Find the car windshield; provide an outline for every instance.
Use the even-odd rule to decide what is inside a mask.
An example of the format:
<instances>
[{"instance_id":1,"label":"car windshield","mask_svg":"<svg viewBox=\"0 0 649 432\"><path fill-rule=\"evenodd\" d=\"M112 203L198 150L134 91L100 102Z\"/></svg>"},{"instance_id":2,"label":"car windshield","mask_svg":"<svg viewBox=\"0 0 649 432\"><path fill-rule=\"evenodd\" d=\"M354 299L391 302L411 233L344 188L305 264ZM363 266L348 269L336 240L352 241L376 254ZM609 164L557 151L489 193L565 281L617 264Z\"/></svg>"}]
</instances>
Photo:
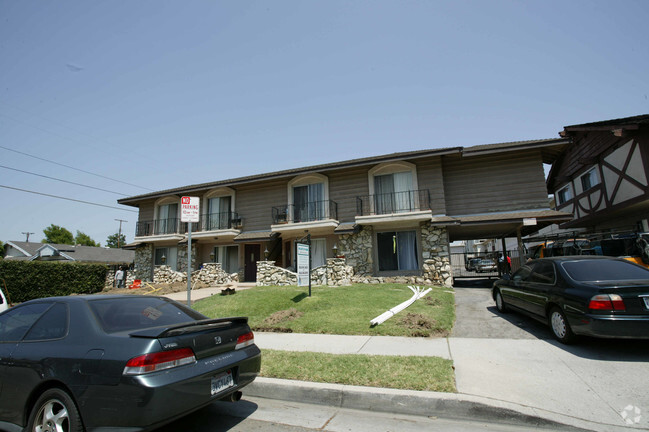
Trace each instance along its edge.
<instances>
[{"instance_id":1,"label":"car windshield","mask_svg":"<svg viewBox=\"0 0 649 432\"><path fill-rule=\"evenodd\" d=\"M183 323L207 318L201 314L181 304L154 297L127 297L125 298L112 298L88 301L91 308L105 332L110 333Z\"/></svg>"},{"instance_id":2,"label":"car windshield","mask_svg":"<svg viewBox=\"0 0 649 432\"><path fill-rule=\"evenodd\" d=\"M561 265L572 279L578 281L599 281L622 280L636 280L649 279L649 270L625 261L611 260L577 260L560 263Z\"/></svg>"}]
</instances>

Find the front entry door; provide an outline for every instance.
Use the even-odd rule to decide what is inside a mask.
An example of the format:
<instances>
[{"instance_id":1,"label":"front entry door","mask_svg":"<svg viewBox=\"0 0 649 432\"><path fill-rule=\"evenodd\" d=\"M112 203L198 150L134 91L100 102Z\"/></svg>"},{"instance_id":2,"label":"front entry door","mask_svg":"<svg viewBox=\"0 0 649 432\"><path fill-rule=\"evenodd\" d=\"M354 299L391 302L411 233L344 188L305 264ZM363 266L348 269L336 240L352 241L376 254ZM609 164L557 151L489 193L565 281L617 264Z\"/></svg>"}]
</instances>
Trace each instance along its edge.
<instances>
[{"instance_id":1,"label":"front entry door","mask_svg":"<svg viewBox=\"0 0 649 432\"><path fill-rule=\"evenodd\" d=\"M245 282L256 282L257 267L257 263L260 259L261 253L261 249L259 244L246 244L244 249L245 259L244 257L245 269Z\"/></svg>"}]
</instances>

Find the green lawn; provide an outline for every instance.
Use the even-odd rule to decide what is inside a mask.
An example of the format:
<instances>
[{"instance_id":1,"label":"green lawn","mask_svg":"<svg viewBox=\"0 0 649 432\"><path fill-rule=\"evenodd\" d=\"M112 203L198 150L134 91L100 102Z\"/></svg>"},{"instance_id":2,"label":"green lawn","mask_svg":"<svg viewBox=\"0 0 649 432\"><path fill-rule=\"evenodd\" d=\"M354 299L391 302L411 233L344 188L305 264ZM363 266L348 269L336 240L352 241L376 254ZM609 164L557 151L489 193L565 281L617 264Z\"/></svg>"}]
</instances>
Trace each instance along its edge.
<instances>
[{"instance_id":1,"label":"green lawn","mask_svg":"<svg viewBox=\"0 0 649 432\"><path fill-rule=\"evenodd\" d=\"M275 378L365 386L427 391L456 392L452 361L436 357L345 355L337 355L307 352L293 352L269 350L263 350L261 376Z\"/></svg>"},{"instance_id":2,"label":"green lawn","mask_svg":"<svg viewBox=\"0 0 649 432\"><path fill-rule=\"evenodd\" d=\"M352 335L436 336L445 336L449 334L455 319L454 295L451 289L442 287L435 287L425 298L418 300L408 308L379 326L371 327L370 320L391 308L409 299L413 295L406 285L394 284L360 284L346 287L312 287L312 296L308 297L308 288L292 286L287 287L271 286L238 291L234 295L224 296L217 295L195 302L194 309L210 317L238 316L247 316L252 330L266 331Z\"/></svg>"}]
</instances>

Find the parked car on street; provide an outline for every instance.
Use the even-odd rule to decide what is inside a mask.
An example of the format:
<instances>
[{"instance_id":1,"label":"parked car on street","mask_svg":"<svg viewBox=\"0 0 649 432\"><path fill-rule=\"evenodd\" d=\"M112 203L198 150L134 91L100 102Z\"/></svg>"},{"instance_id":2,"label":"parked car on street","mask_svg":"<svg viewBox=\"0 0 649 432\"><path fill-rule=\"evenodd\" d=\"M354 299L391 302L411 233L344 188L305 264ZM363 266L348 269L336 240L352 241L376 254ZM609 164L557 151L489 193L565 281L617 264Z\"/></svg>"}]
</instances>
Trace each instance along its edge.
<instances>
[{"instance_id":1,"label":"parked car on street","mask_svg":"<svg viewBox=\"0 0 649 432\"><path fill-rule=\"evenodd\" d=\"M520 311L549 325L556 339L564 343L570 343L579 335L612 338L649 338L649 269L640 266L623 259L595 256L569 256L547 258L529 261L511 276L494 282L492 295L500 312L511 310Z\"/></svg>"},{"instance_id":2,"label":"parked car on street","mask_svg":"<svg viewBox=\"0 0 649 432\"><path fill-rule=\"evenodd\" d=\"M128 295L124 296L78 296L46 298L25 302L0 314L0 430L61 431L69 432L105 430L118 431L143 431L153 429L220 399L238 400L242 388L254 380L260 369L261 355L245 317L211 319L175 301L161 297Z\"/></svg>"}]
</instances>

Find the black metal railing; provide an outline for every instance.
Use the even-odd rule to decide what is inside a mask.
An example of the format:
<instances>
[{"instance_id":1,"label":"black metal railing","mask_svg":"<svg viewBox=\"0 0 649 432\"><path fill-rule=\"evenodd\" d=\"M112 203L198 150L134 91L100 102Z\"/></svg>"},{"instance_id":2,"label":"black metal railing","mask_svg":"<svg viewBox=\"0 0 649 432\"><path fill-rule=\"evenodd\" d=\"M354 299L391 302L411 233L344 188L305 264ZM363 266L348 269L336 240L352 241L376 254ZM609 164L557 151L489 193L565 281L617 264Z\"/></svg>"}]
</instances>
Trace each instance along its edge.
<instances>
[{"instance_id":1,"label":"black metal railing","mask_svg":"<svg viewBox=\"0 0 649 432\"><path fill-rule=\"evenodd\" d=\"M136 236L141 237L154 235L177 234L183 234L188 232L188 223L180 222L180 218L169 218L162 219L136 222ZM212 214L201 215L199 223L192 223L192 232L207 231L211 231L241 227L241 219L237 212L224 212Z\"/></svg>"},{"instance_id":2,"label":"black metal railing","mask_svg":"<svg viewBox=\"0 0 649 432\"><path fill-rule=\"evenodd\" d=\"M430 210L430 193L428 189L419 190L360 196L357 197L357 216L377 215L409 212L425 210Z\"/></svg>"},{"instance_id":3,"label":"black metal railing","mask_svg":"<svg viewBox=\"0 0 649 432\"><path fill-rule=\"evenodd\" d=\"M237 212L221 212L219 213L215 213L202 215L199 229L202 231L210 231L234 228L241 226L241 218L239 217Z\"/></svg>"},{"instance_id":4,"label":"black metal railing","mask_svg":"<svg viewBox=\"0 0 649 432\"><path fill-rule=\"evenodd\" d=\"M282 206L272 208L273 224L289 223L310 222L331 219L337 219L337 203L330 200L310 202L297 205L293 204Z\"/></svg>"}]
</instances>

